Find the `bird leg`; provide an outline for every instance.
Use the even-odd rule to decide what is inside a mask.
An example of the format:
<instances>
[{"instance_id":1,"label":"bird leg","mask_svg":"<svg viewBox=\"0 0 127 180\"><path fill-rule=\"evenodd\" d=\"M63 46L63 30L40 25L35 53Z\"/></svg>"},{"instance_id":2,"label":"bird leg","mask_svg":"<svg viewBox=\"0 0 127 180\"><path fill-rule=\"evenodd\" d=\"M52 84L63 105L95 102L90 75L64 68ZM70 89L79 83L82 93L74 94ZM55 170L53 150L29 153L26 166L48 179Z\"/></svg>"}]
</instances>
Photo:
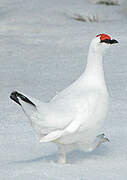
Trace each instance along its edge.
<instances>
[{"instance_id":1,"label":"bird leg","mask_svg":"<svg viewBox=\"0 0 127 180\"><path fill-rule=\"evenodd\" d=\"M60 144L58 147L58 158L57 162L60 164L65 164L66 162L66 152L63 145Z\"/></svg>"}]
</instances>

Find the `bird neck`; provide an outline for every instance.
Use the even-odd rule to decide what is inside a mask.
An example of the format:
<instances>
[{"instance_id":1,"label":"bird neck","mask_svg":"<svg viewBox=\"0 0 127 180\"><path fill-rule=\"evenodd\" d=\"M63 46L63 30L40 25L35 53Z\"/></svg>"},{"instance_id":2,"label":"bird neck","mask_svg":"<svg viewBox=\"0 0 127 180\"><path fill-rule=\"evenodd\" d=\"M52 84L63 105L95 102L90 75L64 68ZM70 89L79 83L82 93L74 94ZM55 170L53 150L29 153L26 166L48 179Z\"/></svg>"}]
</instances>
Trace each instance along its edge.
<instances>
[{"instance_id":1,"label":"bird neck","mask_svg":"<svg viewBox=\"0 0 127 180\"><path fill-rule=\"evenodd\" d=\"M87 59L87 63L86 68L83 74L84 78L88 80L86 81L90 83L88 84L94 85L95 85L95 84L100 86L102 87L106 87L105 82L104 75L103 66L102 57L102 53L99 53L98 51L98 53L92 50L94 49L90 48L89 51Z\"/></svg>"}]
</instances>

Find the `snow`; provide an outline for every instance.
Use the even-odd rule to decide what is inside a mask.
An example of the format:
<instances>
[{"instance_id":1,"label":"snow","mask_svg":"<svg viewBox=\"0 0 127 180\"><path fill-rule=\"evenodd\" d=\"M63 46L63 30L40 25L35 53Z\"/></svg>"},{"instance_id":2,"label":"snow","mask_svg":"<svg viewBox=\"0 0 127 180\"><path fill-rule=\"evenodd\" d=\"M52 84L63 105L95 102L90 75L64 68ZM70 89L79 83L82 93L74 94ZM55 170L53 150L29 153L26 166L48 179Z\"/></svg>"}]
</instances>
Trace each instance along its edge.
<instances>
[{"instance_id":1,"label":"snow","mask_svg":"<svg viewBox=\"0 0 127 180\"><path fill-rule=\"evenodd\" d=\"M1 91L0 96L0 162L0 180L48 180L89 180L94 179L113 180L126 179L127 175L127 93L127 53L126 49L127 33L127 28L126 13L121 13L121 6L110 6L98 5L86 0L60 0L49 1L35 0L0 0L0 87ZM18 90L44 101L48 101L59 91L65 88L81 75L84 69L89 45L92 38L96 35L102 32L109 34L120 42L118 46L114 46L104 57L104 67L106 80L110 94L110 110L103 131L110 140L110 143L105 144L100 147L91 153L87 153L76 151L68 154L68 164L62 165L55 163L57 156L57 150L55 145L51 143L44 144L40 144L37 140L29 122L19 107L10 100L9 96L12 90ZM71 17L75 14L81 14L84 16L97 14L100 22L82 22L76 21Z\"/></svg>"}]
</instances>

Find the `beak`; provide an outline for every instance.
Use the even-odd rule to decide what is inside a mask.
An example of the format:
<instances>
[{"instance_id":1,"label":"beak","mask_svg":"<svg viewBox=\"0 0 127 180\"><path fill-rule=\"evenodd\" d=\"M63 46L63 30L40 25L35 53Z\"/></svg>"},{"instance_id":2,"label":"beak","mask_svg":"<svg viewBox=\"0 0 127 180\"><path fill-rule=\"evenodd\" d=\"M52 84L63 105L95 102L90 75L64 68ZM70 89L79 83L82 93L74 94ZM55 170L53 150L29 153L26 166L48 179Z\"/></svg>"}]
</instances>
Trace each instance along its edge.
<instances>
[{"instance_id":1,"label":"beak","mask_svg":"<svg viewBox=\"0 0 127 180\"><path fill-rule=\"evenodd\" d=\"M111 41L110 39L110 44L114 44L118 43L118 41L114 39L112 39Z\"/></svg>"}]
</instances>

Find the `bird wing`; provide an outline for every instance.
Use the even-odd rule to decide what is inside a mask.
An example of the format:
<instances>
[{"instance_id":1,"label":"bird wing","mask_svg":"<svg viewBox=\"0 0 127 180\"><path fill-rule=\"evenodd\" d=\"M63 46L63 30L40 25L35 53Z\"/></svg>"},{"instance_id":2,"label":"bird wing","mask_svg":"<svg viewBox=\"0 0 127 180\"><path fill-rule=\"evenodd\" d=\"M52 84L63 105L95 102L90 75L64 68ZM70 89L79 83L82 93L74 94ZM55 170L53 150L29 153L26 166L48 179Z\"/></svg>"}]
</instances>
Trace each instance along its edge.
<instances>
[{"instance_id":1,"label":"bird wing","mask_svg":"<svg viewBox=\"0 0 127 180\"><path fill-rule=\"evenodd\" d=\"M82 109L78 107L77 108L78 110L74 119L75 120L73 120L68 124L70 125L65 126L67 127L61 130L56 130L49 133L45 136L44 135L41 139L40 137L40 142L49 142L54 141L64 136L78 132L80 128L82 125L83 123L84 124L85 120L88 115L88 105L86 109L86 107ZM83 119L82 117L82 113L84 114ZM85 124L84 126L83 124L84 127L85 129ZM87 127L87 124L86 125Z\"/></svg>"},{"instance_id":2,"label":"bird wing","mask_svg":"<svg viewBox=\"0 0 127 180\"><path fill-rule=\"evenodd\" d=\"M54 141L64 136L68 135L72 133L76 133L74 132L78 131L79 128L81 124L80 121L72 121L65 129L61 130L59 130L53 131L47 135L41 138L40 137L40 142L49 142Z\"/></svg>"},{"instance_id":3,"label":"bird wing","mask_svg":"<svg viewBox=\"0 0 127 180\"><path fill-rule=\"evenodd\" d=\"M16 91L12 92L10 98L20 105L25 114L30 121L32 121L32 125L38 125L42 135L45 131L49 133L52 131L58 130L59 129L63 129L71 122L74 117L74 112L72 112L72 110L73 108L69 106L69 107L64 104L65 102L61 101L63 102L59 101L60 102L49 104L51 103L44 103L34 98L28 96Z\"/></svg>"},{"instance_id":4,"label":"bird wing","mask_svg":"<svg viewBox=\"0 0 127 180\"><path fill-rule=\"evenodd\" d=\"M52 108L45 103L43 103L33 98L31 98L18 92L13 92L11 95L11 99L12 99L21 106L28 119L32 120L32 124L38 133L44 135L40 137L39 136L40 142L47 142L54 141L60 138L70 134L76 133L84 122L86 121L86 117L88 114L87 112L89 108L87 99L84 100L84 98L79 99L79 98L74 99L74 98L61 99L57 101L51 103L52 107ZM45 129L47 133L45 134ZM69 102L69 106L67 106L68 104ZM38 125L37 127L35 126Z\"/></svg>"}]
</instances>

